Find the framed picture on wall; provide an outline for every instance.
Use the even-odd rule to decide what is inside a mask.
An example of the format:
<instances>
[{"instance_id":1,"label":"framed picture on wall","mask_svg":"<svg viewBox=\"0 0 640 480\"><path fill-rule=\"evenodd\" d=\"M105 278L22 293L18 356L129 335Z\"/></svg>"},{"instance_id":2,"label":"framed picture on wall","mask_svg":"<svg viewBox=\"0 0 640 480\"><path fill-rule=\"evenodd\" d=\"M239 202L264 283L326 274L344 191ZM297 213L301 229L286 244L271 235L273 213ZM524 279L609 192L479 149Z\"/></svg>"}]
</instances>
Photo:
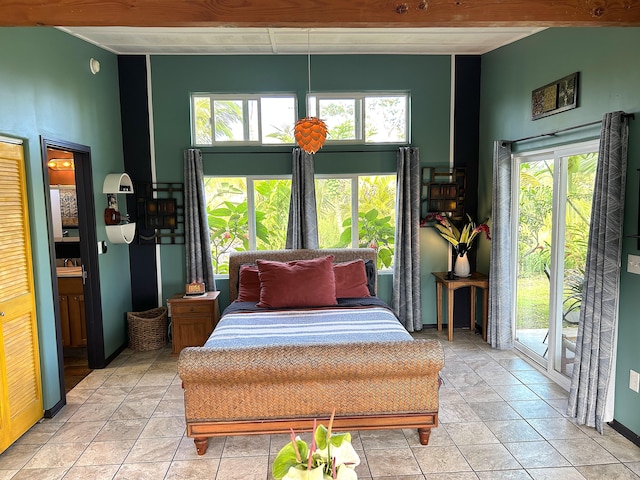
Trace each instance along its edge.
<instances>
[{"instance_id":1,"label":"framed picture on wall","mask_svg":"<svg viewBox=\"0 0 640 480\"><path fill-rule=\"evenodd\" d=\"M536 89L532 93L531 105L532 111L532 120L534 120L575 108L577 107L578 93L578 72L574 73L556 81Z\"/></svg>"}]
</instances>

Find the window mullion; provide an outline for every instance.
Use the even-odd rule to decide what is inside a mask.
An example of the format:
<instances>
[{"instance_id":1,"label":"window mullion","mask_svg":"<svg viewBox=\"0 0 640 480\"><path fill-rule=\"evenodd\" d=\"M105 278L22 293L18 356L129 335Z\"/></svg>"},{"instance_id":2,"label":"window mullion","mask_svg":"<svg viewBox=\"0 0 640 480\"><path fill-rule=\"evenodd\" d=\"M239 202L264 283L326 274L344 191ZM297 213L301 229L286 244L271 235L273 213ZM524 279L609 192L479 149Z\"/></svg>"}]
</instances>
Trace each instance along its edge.
<instances>
[{"instance_id":1,"label":"window mullion","mask_svg":"<svg viewBox=\"0 0 640 480\"><path fill-rule=\"evenodd\" d=\"M210 116L209 120L211 127L211 145L215 145L216 131L215 124L214 99L213 97L209 97L210 109ZM194 125L195 123L195 118L194 120Z\"/></svg>"},{"instance_id":2,"label":"window mullion","mask_svg":"<svg viewBox=\"0 0 640 480\"><path fill-rule=\"evenodd\" d=\"M256 250L257 241L256 240L256 223L255 206L254 183L254 179L250 177L247 177L247 210L248 220L249 250Z\"/></svg>"},{"instance_id":3,"label":"window mullion","mask_svg":"<svg viewBox=\"0 0 640 480\"><path fill-rule=\"evenodd\" d=\"M356 116L355 120L356 126L356 139L360 141L364 141L365 137L364 127L365 123L364 112L364 108L363 106L364 102L363 97L357 97L356 100Z\"/></svg>"},{"instance_id":4,"label":"window mullion","mask_svg":"<svg viewBox=\"0 0 640 480\"><path fill-rule=\"evenodd\" d=\"M248 99L243 97L242 101L243 111L243 142L248 142L250 137L249 114Z\"/></svg>"},{"instance_id":5,"label":"window mullion","mask_svg":"<svg viewBox=\"0 0 640 480\"><path fill-rule=\"evenodd\" d=\"M359 211L358 201L359 197L358 188L358 175L351 178L352 186L351 190L352 192L351 204L352 206L352 247L356 249L359 245L359 217L358 213Z\"/></svg>"}]
</instances>

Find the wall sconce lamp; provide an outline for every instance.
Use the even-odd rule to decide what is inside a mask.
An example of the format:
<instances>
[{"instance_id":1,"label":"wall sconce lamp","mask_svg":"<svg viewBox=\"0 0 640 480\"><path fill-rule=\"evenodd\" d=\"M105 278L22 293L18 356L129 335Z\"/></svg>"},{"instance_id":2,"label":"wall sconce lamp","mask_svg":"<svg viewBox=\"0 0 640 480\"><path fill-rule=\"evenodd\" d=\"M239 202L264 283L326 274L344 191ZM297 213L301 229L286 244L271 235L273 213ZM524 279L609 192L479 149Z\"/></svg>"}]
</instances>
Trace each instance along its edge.
<instances>
[{"instance_id":1,"label":"wall sconce lamp","mask_svg":"<svg viewBox=\"0 0 640 480\"><path fill-rule=\"evenodd\" d=\"M100 62L97 60L93 58L90 58L89 64L91 73L95 75L96 74L100 71Z\"/></svg>"}]
</instances>

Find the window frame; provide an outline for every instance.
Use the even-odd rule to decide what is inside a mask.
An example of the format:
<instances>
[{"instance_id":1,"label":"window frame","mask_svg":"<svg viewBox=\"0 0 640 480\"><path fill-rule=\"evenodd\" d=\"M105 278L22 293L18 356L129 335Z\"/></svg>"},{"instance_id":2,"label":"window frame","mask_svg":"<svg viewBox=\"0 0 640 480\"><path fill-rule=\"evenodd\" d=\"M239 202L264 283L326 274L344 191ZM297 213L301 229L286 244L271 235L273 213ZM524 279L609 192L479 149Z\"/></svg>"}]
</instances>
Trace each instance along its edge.
<instances>
[{"instance_id":1,"label":"window frame","mask_svg":"<svg viewBox=\"0 0 640 480\"><path fill-rule=\"evenodd\" d=\"M294 125L297 120L298 104L297 94L293 93L262 93L258 94L234 93L226 93L196 92L190 94L191 141L191 145L195 147L226 147L245 146L278 147L295 145L295 140L290 143L264 143L262 136L262 109L261 100L267 98L292 98L294 103L293 107L294 111ZM214 101L242 101L243 121L242 120L244 140L226 140L222 141L215 138L214 105ZM210 107L211 115L209 119L211 131L211 143L196 143L197 137L196 127L197 125L196 119L195 98L208 98ZM258 140L250 140L249 105L252 100L257 100L257 134Z\"/></svg>"},{"instance_id":2,"label":"window frame","mask_svg":"<svg viewBox=\"0 0 640 480\"><path fill-rule=\"evenodd\" d=\"M205 175L205 178L244 178L247 190L246 195L247 202L248 228L248 243L250 251L257 251L256 223L255 188L255 182L265 180L292 180L292 174L276 174L274 175ZM328 179L348 179L351 183L351 219L359 219L359 177L386 176L397 175L397 172L374 172L376 173L315 174L315 179L321 180ZM359 228L352 228L351 240L351 244L348 248L359 248ZM392 268L382 268L378 270L382 272L393 270ZM224 274L216 274L216 276L224 276Z\"/></svg>"},{"instance_id":3,"label":"window frame","mask_svg":"<svg viewBox=\"0 0 640 480\"><path fill-rule=\"evenodd\" d=\"M355 113L354 126L356 139L332 139L328 137L326 141L326 145L409 145L410 141L411 131L410 92L406 91L376 91L372 92L312 92L307 94L306 99L307 116L317 116L320 109L320 100L335 99L335 100L350 99L355 100ZM405 142L393 141L386 142L376 141L366 141L366 115L365 102L367 98L389 97L391 96L404 96L405 100ZM315 98L315 103L312 107L311 98Z\"/></svg>"}]
</instances>

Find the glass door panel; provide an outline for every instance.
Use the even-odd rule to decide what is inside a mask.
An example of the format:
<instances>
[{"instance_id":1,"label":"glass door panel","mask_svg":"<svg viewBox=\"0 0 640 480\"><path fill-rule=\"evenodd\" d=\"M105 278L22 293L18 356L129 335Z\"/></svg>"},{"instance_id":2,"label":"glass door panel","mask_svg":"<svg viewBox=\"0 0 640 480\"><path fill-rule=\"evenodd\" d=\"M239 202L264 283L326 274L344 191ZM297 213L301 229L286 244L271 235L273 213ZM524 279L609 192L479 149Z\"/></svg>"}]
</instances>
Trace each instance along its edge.
<instances>
[{"instance_id":1,"label":"glass door panel","mask_svg":"<svg viewBox=\"0 0 640 480\"><path fill-rule=\"evenodd\" d=\"M559 305L559 322L556 331L556 341L555 370L566 376L572 376L573 364L582 297L582 289L586 264L587 247L591 216L592 200L597 162L597 152L569 156L562 159L566 164L566 194L564 198L564 204L565 218L562 261L562 280L561 305Z\"/></svg>"},{"instance_id":2,"label":"glass door panel","mask_svg":"<svg viewBox=\"0 0 640 480\"><path fill-rule=\"evenodd\" d=\"M534 360L542 364L546 364L548 354L550 299L550 266L552 239L552 213L554 182L554 159L549 157L520 163L518 172L520 189L519 195L517 237L516 315L516 340Z\"/></svg>"}]
</instances>

